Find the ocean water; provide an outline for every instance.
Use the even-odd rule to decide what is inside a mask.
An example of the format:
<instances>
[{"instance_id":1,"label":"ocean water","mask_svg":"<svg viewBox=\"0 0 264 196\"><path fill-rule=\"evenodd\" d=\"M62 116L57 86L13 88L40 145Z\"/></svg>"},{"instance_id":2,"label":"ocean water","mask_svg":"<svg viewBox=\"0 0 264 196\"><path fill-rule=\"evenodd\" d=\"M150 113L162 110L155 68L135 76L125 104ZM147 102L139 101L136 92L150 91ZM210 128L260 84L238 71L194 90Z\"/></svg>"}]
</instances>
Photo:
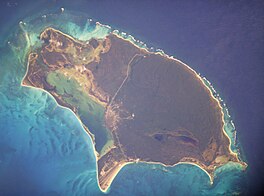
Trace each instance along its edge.
<instances>
[{"instance_id":1,"label":"ocean water","mask_svg":"<svg viewBox=\"0 0 264 196\"><path fill-rule=\"evenodd\" d=\"M11 33L1 37L0 62L0 154L0 195L105 195L99 191L96 179L96 163L91 140L72 112L64 108L57 106L53 98L43 91L20 86L20 82L26 71L26 63L25 58L31 47L40 44L37 38L39 32L47 26L51 26L82 40L88 39L94 36L103 37L108 34L111 29L107 26L101 26L84 13L72 12L66 9L63 14L59 8L32 14L34 16L24 18L20 24L16 23L12 29ZM184 164L178 165L172 168L165 168L159 165L139 164L132 164L123 168L113 182L109 191L105 194L114 195L227 195L242 193L246 188L246 174L239 165L230 163L216 170L214 182L211 186L208 176L196 166ZM225 109L226 130L232 140L232 150L236 151L239 147L239 140L236 139L235 128L231 118L228 113ZM123 34L119 31L120 35L132 40L131 36ZM135 42L144 47L145 43Z\"/></svg>"}]
</instances>

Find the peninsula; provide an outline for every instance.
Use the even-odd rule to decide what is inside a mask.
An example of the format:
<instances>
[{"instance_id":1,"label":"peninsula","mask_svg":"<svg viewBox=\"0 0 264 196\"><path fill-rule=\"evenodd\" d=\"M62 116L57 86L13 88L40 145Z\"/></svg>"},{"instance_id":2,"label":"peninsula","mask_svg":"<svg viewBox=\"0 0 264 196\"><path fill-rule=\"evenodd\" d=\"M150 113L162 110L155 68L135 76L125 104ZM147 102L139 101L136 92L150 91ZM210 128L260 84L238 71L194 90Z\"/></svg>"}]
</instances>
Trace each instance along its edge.
<instances>
[{"instance_id":1,"label":"peninsula","mask_svg":"<svg viewBox=\"0 0 264 196\"><path fill-rule=\"evenodd\" d=\"M80 41L53 28L46 28L39 37L43 45L28 54L28 65L26 74L23 80L22 85L43 89L52 95L59 105L69 108L74 112L93 141L97 163L98 184L102 191L106 191L117 174L124 165L131 163L144 162L154 164L161 164L165 166L173 166L179 163L188 163L197 165L207 173L212 181L214 170L230 161L244 164L230 148L230 141L223 128L224 124L222 109L219 103L197 73L181 62L160 53L155 53L139 47L127 40L113 33L102 39L95 39Z\"/></svg>"}]
</instances>

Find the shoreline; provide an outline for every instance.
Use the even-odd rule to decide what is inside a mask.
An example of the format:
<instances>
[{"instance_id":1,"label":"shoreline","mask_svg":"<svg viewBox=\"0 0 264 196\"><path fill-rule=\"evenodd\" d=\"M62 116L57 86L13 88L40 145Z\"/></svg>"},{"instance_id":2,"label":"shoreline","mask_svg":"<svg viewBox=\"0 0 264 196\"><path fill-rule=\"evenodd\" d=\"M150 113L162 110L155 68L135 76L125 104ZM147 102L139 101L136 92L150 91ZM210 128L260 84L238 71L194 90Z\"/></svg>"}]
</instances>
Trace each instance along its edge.
<instances>
[{"instance_id":1,"label":"shoreline","mask_svg":"<svg viewBox=\"0 0 264 196\"><path fill-rule=\"evenodd\" d=\"M160 162L153 162L139 161L137 160L133 161L129 161L122 163L121 162L115 170L115 173L111 176L108 184L106 189L102 189L100 185L99 186L98 169L98 161L100 157L98 157L98 153L95 148L95 142L91 136L90 131L85 129L82 122L78 116L69 108L59 104L52 94L51 94L47 91L41 88L31 86L23 83L25 79L28 72L29 63L27 62L26 72L24 76L21 81L20 85L23 87L27 87L39 90L41 90L49 95L55 102L57 106L70 111L76 116L77 120L81 123L82 127L85 132L90 138L92 142L94 154L96 159L96 171L97 183L99 188L103 193L107 193L113 181L118 174L122 168L129 164L138 163L144 163L152 165L160 165L166 167L175 167L176 165L183 164L187 164L196 166L205 172L208 176L210 180L210 183L213 184L214 177L202 166L194 162L188 162L180 161L172 165L167 165ZM205 83L201 76L194 70L186 64L172 56L169 56L162 52L152 52L147 49L149 48L142 48L134 43L134 42L130 40L125 38L118 34L113 32L109 32L112 33L117 36L123 40L128 42L134 45L134 46L151 54L159 55L169 60L175 61L177 63L182 65L190 71L205 87L210 94L210 97L216 101L218 105L221 110L223 127L222 128L223 133L227 137L229 142L228 147L229 153L236 157L236 163L240 164L243 168L244 170L247 166L247 163L243 162L239 157L238 153L232 151L231 147L232 141L230 137L228 135L224 128L225 121L224 120L224 114L223 109L224 109L221 105L219 99L218 99L214 96L212 91ZM222 166L221 164L220 166L216 166L214 167L212 172L214 173L217 168ZM59 31L68 37L72 39L74 39L74 38L60 31ZM98 22L96 23L103 26L103 25Z\"/></svg>"}]
</instances>

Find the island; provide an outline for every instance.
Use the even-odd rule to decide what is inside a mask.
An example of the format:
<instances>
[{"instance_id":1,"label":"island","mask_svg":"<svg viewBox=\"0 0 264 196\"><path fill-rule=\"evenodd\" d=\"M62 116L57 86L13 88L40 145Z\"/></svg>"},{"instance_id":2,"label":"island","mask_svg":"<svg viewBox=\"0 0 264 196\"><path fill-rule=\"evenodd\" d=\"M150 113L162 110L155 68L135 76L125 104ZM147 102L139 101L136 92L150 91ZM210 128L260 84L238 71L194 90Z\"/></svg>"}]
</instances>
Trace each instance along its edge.
<instances>
[{"instance_id":1,"label":"island","mask_svg":"<svg viewBox=\"0 0 264 196\"><path fill-rule=\"evenodd\" d=\"M72 110L92 139L97 163L97 173L99 186L102 191L106 191L119 171L127 164L141 162L153 164L161 164L166 167L170 167L180 163L187 163L196 165L205 171L213 182L215 169L231 161L246 165L230 148L230 140L224 129L224 122L222 109L220 104L198 74L188 66L180 61L158 52L151 52L147 49L142 48L130 41L113 32L109 33L105 38L99 39L93 38L86 41L81 41L49 26L40 33L39 38L42 42L41 46L29 52L27 70L21 85L42 89L55 98L58 104Z\"/></svg>"}]
</instances>

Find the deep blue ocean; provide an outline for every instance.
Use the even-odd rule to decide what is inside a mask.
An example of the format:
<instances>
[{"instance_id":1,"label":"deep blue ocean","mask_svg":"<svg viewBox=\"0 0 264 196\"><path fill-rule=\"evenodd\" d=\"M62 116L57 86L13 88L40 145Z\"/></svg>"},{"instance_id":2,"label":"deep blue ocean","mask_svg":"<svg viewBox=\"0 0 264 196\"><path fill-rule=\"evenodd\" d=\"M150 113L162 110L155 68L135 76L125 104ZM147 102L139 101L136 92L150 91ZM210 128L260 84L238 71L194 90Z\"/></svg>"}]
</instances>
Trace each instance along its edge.
<instances>
[{"instance_id":1,"label":"deep blue ocean","mask_svg":"<svg viewBox=\"0 0 264 196\"><path fill-rule=\"evenodd\" d=\"M77 0L73 1L47 0L14 0L10 1L2 0L0 4L0 195L153 195L232 195L236 194L251 195L260 194L264 173L264 157L263 153L264 145L264 88L264 1L198 1L194 0L180 1L120 1L116 0L102 1ZM210 185L208 176L201 170L195 166L183 164L172 168L165 168L161 166L145 164L134 164L124 167L113 182L108 193L103 193L99 190L96 179L96 163L91 140L71 111L58 107L53 99L42 91L19 86L26 69L26 65L23 59L27 52L22 50L27 44L15 31L23 31L24 27L19 26L20 21L25 21L33 15L46 14L49 21L49 14L61 12L60 7L65 7L65 13L69 12L80 13L94 20L131 34L137 39L143 41L150 47L161 48L166 54L174 56L187 64L209 80L227 105L235 125L242 159L248 163L248 167L246 171L239 170L231 163L221 168L216 171L214 184ZM65 28L63 20L56 21L53 17L55 25ZM83 21L77 17L77 21L83 26ZM34 24L39 24L37 19Z\"/></svg>"}]
</instances>

